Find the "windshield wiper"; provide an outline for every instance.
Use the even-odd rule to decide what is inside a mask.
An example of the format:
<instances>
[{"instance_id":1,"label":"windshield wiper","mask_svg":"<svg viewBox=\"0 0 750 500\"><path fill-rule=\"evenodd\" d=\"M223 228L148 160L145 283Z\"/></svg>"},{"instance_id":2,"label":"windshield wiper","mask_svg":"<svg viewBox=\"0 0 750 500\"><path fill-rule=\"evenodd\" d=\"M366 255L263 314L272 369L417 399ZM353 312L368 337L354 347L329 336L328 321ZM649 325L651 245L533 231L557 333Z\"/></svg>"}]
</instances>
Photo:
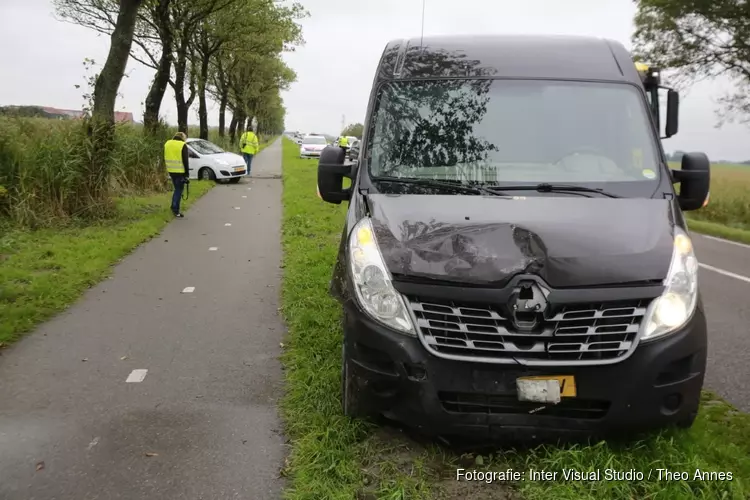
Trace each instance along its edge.
<instances>
[{"instance_id":1,"label":"windshield wiper","mask_svg":"<svg viewBox=\"0 0 750 500\"><path fill-rule=\"evenodd\" d=\"M592 193L596 193L611 198L621 198L621 196L603 190L598 188L590 188L585 186L566 184L559 184L539 183L541 184L517 185L513 185L491 186L485 185L484 188L490 190L506 191L521 190L532 190L543 193L554 192Z\"/></svg>"},{"instance_id":2,"label":"windshield wiper","mask_svg":"<svg viewBox=\"0 0 750 500\"><path fill-rule=\"evenodd\" d=\"M493 196L503 196L505 193L479 185L475 186L452 180L444 181L429 179L423 179L402 177L382 176L377 177L373 177L372 180L378 182L387 182L399 184L408 184L427 187L433 187L448 191L469 193L472 194L483 194Z\"/></svg>"}]
</instances>

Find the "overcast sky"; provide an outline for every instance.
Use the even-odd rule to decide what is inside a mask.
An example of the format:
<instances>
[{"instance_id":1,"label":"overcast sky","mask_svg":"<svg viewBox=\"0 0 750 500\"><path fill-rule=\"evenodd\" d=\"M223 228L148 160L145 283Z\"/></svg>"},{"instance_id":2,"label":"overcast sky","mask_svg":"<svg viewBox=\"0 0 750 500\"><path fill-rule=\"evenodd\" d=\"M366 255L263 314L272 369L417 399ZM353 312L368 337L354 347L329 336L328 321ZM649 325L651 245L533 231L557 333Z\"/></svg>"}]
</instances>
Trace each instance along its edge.
<instances>
[{"instance_id":1,"label":"overcast sky","mask_svg":"<svg viewBox=\"0 0 750 500\"><path fill-rule=\"evenodd\" d=\"M297 72L299 80L283 95L288 112L286 122L287 129L338 134L344 115L347 123L363 121L374 72L385 43L391 39L420 36L422 0L380 0L376 2L333 0L301 0L312 15L303 22L306 45L284 57ZM80 27L55 20L51 0L0 0L0 65L3 75L0 79L0 105L33 104L80 110L83 103L82 91L74 86L84 83L83 59L89 57L102 64L109 48L109 38ZM629 48L635 5L631 0L526 0L522 2L503 0L426 0L424 35L500 33L575 34L601 36L618 40ZM724 81L696 84L688 93L682 95L680 133L664 142L667 150L705 151L712 159L750 159L749 129L741 125L728 125L716 130L716 100L728 86ZM152 71L131 60L116 110L131 111L139 122L142 118L143 102L152 77ZM162 112L170 123L177 123L171 88L165 97ZM211 125L217 124L218 107L212 103L209 109ZM193 111L190 124L197 124L197 116Z\"/></svg>"}]
</instances>

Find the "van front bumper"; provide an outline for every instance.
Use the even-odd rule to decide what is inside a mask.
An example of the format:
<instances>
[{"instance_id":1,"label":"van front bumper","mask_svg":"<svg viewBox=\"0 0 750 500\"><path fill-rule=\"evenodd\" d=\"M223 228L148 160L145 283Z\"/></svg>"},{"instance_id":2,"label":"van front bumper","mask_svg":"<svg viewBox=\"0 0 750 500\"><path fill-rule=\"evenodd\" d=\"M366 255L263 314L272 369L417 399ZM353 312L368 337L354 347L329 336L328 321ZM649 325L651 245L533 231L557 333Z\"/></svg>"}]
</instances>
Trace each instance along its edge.
<instances>
[{"instance_id":1,"label":"van front bumper","mask_svg":"<svg viewBox=\"0 0 750 500\"><path fill-rule=\"evenodd\" d=\"M492 364L442 359L427 352L418 338L401 334L379 324L363 313L355 302L350 300L344 306L344 340L353 383L368 411L398 421L429 435L462 436L483 439L524 440L574 439L653 429L688 421L697 413L705 371L707 351L706 321L700 302L692 319L680 330L662 339L640 344L628 358L615 364L588 366L526 367L516 364ZM577 389L576 398L564 398L557 406L518 401L515 383L517 377L532 375L574 375Z\"/></svg>"}]
</instances>

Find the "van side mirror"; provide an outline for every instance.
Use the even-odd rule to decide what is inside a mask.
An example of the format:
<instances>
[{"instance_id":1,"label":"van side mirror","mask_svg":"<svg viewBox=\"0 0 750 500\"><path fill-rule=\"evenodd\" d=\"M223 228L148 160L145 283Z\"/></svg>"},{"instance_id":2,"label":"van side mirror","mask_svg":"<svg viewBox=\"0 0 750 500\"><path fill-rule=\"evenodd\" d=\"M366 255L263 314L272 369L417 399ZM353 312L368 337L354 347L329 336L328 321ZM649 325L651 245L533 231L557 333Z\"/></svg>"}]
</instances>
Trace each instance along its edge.
<instances>
[{"instance_id":1,"label":"van side mirror","mask_svg":"<svg viewBox=\"0 0 750 500\"><path fill-rule=\"evenodd\" d=\"M678 201L680 208L684 211L696 210L704 206L709 194L710 184L710 161L704 153L685 153L682 158L681 166L681 170L672 170L673 182L680 183L680 193L678 196Z\"/></svg>"},{"instance_id":2,"label":"van side mirror","mask_svg":"<svg viewBox=\"0 0 750 500\"><path fill-rule=\"evenodd\" d=\"M318 194L324 201L335 204L338 204L351 198L351 188L343 188L343 182L344 177L352 179L354 168L350 165L344 165L346 153L342 148L334 146L327 146L321 153L318 164Z\"/></svg>"},{"instance_id":3,"label":"van side mirror","mask_svg":"<svg viewBox=\"0 0 750 500\"><path fill-rule=\"evenodd\" d=\"M677 134L678 130L679 114L679 93L672 89L668 89L667 96L666 124L665 127L665 138L669 138Z\"/></svg>"}]
</instances>

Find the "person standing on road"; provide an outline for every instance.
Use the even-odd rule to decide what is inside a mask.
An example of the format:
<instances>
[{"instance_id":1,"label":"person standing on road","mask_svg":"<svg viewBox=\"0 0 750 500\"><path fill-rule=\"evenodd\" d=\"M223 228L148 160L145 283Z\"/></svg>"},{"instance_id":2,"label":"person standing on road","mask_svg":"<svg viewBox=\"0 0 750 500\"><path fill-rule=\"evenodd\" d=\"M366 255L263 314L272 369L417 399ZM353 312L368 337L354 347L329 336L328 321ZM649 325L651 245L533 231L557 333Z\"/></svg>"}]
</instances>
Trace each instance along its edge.
<instances>
[{"instance_id":1,"label":"person standing on road","mask_svg":"<svg viewBox=\"0 0 750 500\"><path fill-rule=\"evenodd\" d=\"M346 155L349 144L348 138L346 136L343 136L339 137L338 142L339 147L343 149L346 157Z\"/></svg>"},{"instance_id":2,"label":"person standing on road","mask_svg":"<svg viewBox=\"0 0 750 500\"><path fill-rule=\"evenodd\" d=\"M189 156L186 141L187 137L185 133L181 132L177 132L171 140L166 141L164 148L164 158L167 171L172 181L174 188L171 205L171 210L175 217L180 218L185 217L180 211L180 206L184 185L189 183Z\"/></svg>"},{"instance_id":3,"label":"person standing on road","mask_svg":"<svg viewBox=\"0 0 750 500\"><path fill-rule=\"evenodd\" d=\"M258 154L259 146L258 138L251 128L251 125L248 125L245 132L240 138L240 144L242 155L246 164L246 176L250 176L251 172L251 166L254 155Z\"/></svg>"}]
</instances>

